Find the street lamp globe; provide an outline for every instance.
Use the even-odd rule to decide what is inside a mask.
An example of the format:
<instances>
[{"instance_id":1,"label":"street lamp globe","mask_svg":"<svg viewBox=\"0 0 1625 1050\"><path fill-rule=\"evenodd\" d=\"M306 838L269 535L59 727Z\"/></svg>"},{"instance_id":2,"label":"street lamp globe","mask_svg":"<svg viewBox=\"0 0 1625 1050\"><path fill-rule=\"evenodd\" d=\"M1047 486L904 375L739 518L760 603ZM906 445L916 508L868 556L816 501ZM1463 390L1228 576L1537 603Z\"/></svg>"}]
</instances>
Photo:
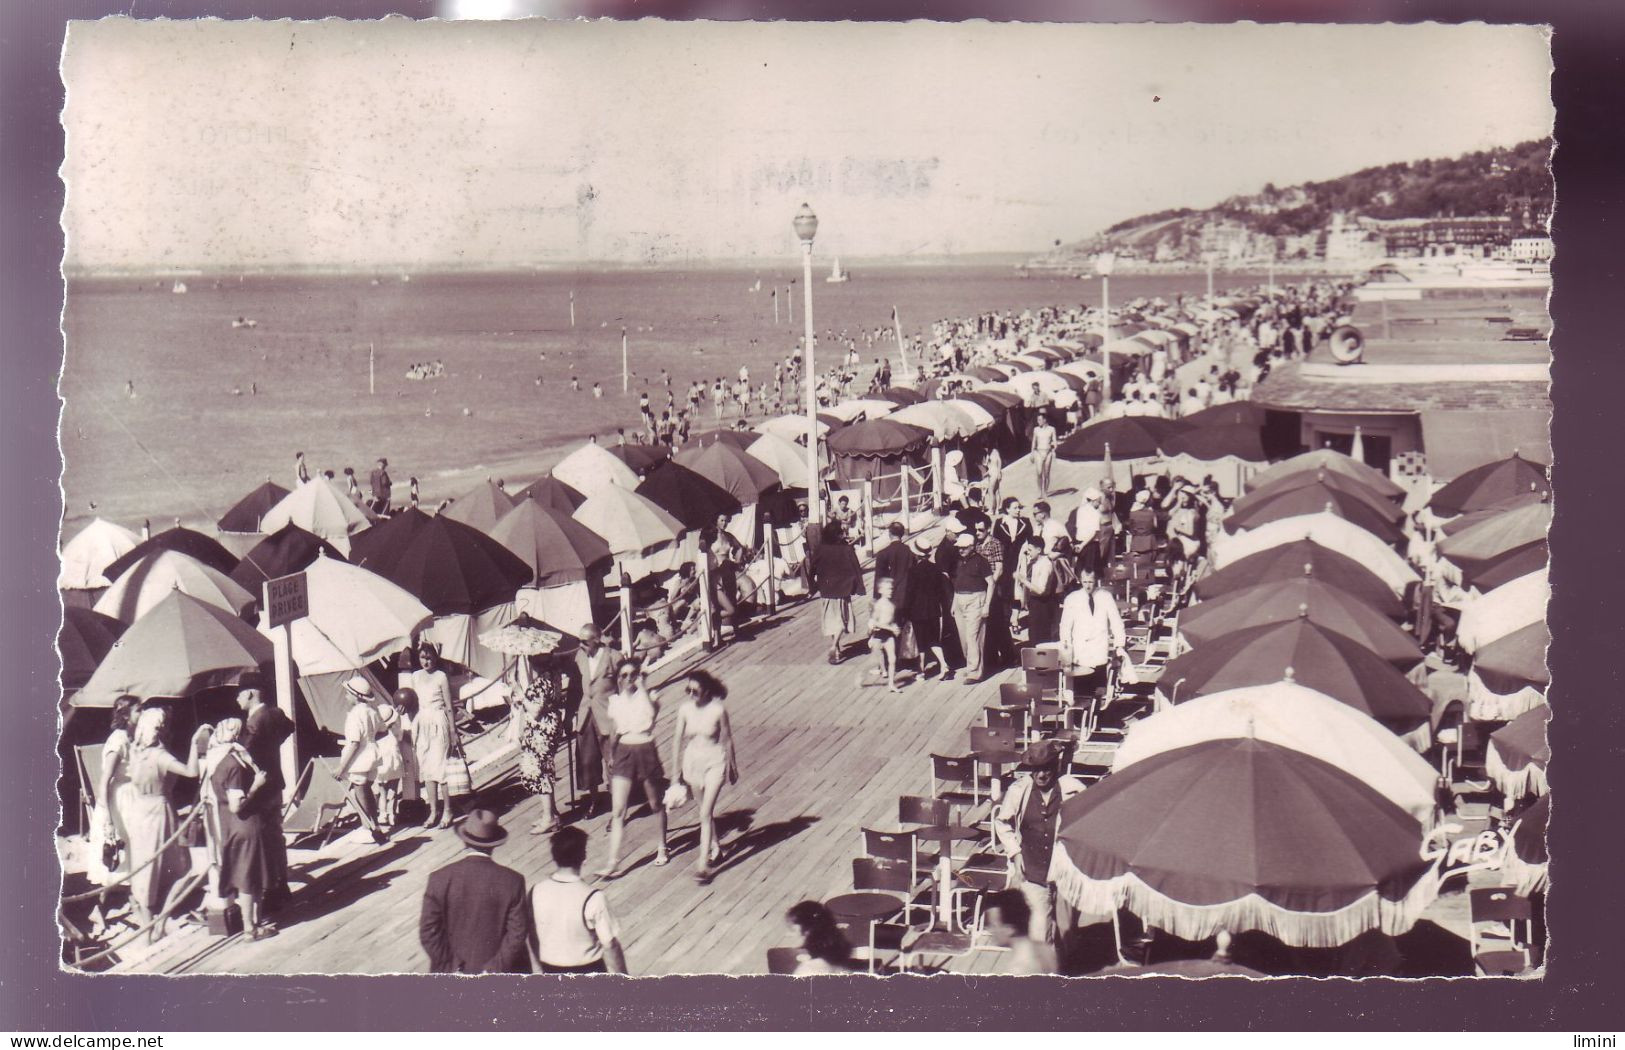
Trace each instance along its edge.
<instances>
[{"instance_id":1,"label":"street lamp globe","mask_svg":"<svg viewBox=\"0 0 1625 1050\"><path fill-rule=\"evenodd\" d=\"M817 232L818 220L810 205L803 203L793 220L793 225L798 238L804 242L812 242Z\"/></svg>"},{"instance_id":2,"label":"street lamp globe","mask_svg":"<svg viewBox=\"0 0 1625 1050\"><path fill-rule=\"evenodd\" d=\"M1109 251L1100 254L1095 259L1094 263L1096 274L1105 277L1111 276L1115 266L1115 254Z\"/></svg>"}]
</instances>

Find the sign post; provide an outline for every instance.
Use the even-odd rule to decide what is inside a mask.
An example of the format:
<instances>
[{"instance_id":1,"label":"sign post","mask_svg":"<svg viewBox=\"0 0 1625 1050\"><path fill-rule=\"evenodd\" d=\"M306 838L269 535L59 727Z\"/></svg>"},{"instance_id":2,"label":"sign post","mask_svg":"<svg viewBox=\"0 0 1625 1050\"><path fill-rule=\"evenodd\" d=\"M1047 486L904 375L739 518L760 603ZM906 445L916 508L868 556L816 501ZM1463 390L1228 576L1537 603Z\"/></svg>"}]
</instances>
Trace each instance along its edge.
<instances>
[{"instance_id":1,"label":"sign post","mask_svg":"<svg viewBox=\"0 0 1625 1050\"><path fill-rule=\"evenodd\" d=\"M278 706L291 724L295 721L291 644L291 622L308 616L309 610L307 575L301 572L265 581L263 586L262 607L265 626L271 630L274 655L275 688ZM282 744L281 760L286 802L296 787L298 778L296 734L290 734Z\"/></svg>"}]
</instances>

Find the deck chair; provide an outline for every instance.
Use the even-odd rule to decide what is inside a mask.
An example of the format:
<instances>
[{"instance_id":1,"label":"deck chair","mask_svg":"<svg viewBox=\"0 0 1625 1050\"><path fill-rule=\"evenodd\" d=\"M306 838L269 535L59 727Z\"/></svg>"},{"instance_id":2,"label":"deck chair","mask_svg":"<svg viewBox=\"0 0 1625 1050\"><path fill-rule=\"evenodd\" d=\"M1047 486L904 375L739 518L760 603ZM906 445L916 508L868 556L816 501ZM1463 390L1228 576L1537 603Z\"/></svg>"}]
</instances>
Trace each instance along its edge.
<instances>
[{"instance_id":1,"label":"deck chair","mask_svg":"<svg viewBox=\"0 0 1625 1050\"><path fill-rule=\"evenodd\" d=\"M334 777L332 760L313 756L305 765L297 781L293 795L284 812L283 827L284 833L291 836L290 843L311 836L320 836L320 845L325 846L331 839L348 803L348 786Z\"/></svg>"},{"instance_id":2,"label":"deck chair","mask_svg":"<svg viewBox=\"0 0 1625 1050\"><path fill-rule=\"evenodd\" d=\"M1470 920L1470 944L1476 972L1485 976L1509 976L1527 971L1532 965L1529 942L1532 938L1533 909L1529 898L1517 895L1511 887L1492 887L1469 890Z\"/></svg>"}]
</instances>

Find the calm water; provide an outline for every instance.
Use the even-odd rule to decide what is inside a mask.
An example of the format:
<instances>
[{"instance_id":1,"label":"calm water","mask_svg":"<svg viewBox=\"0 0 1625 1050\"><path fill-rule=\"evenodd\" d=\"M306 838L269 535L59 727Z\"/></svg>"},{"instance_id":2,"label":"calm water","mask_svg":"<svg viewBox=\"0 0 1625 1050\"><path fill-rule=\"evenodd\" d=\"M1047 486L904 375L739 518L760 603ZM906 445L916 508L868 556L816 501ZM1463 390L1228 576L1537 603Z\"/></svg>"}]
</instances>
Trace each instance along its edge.
<instances>
[{"instance_id":1,"label":"calm water","mask_svg":"<svg viewBox=\"0 0 1625 1050\"><path fill-rule=\"evenodd\" d=\"M94 514L135 526L148 516L157 527L175 517L210 520L268 476L287 487L294 451L303 450L313 468L366 472L374 458L387 455L402 496L408 475L422 478L426 500L450 494L451 472L507 466L512 480L528 484L562 445L637 422L637 394L647 382L657 411L665 403L658 370L671 371L680 400L690 378L733 377L744 362L758 381L793 348L802 322L799 282L794 328L784 310L783 289L796 274L787 270L423 275L411 278L274 276L187 279L187 294L173 294L168 281L102 277L71 282L66 299L63 442L68 530ZM819 333L887 326L895 304L909 336L940 318L992 310L1099 302L1099 282L1052 277L1020 278L1012 268L916 267L858 271L848 284L830 285L815 270L814 317ZM1203 276L1114 278L1112 299L1201 293ZM620 394L620 328L627 326L633 380L629 395ZM404 379L409 365L443 360L448 374L434 382ZM368 396L368 345L376 352L376 394ZM780 287L780 322L776 327L769 287ZM258 327L233 329L237 317L254 318ZM589 394L595 379L605 387L602 401ZM570 326L569 298L575 292L576 326ZM571 393L570 376L579 376L582 392Z\"/></svg>"}]
</instances>

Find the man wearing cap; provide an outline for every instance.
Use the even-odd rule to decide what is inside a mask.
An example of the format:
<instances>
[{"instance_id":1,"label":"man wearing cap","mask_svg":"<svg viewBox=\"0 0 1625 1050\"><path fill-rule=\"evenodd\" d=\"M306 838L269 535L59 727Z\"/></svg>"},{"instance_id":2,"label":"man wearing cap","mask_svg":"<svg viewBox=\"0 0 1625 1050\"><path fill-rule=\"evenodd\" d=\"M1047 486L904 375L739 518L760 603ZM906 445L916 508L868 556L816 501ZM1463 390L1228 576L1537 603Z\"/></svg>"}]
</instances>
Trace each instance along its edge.
<instances>
[{"instance_id":1,"label":"man wearing cap","mask_svg":"<svg viewBox=\"0 0 1625 1050\"><path fill-rule=\"evenodd\" d=\"M582 627L579 635L581 643L576 655L576 683L580 691L573 727L580 745L577 749L577 773L582 789L595 794L600 785L609 783L608 766L609 756L606 733L612 725L609 716L609 698L616 691L615 654L602 644L601 631L589 622Z\"/></svg>"},{"instance_id":2,"label":"man wearing cap","mask_svg":"<svg viewBox=\"0 0 1625 1050\"><path fill-rule=\"evenodd\" d=\"M383 844L388 840L376 821L377 808L373 785L378 756L375 740L383 727L373 703L374 696L371 684L366 677L356 674L344 683L343 693L351 705L345 717L344 742L334 774L337 779L349 781L349 801L376 844Z\"/></svg>"},{"instance_id":3,"label":"man wearing cap","mask_svg":"<svg viewBox=\"0 0 1625 1050\"><path fill-rule=\"evenodd\" d=\"M955 542L956 557L950 574L953 590L952 614L966 664L964 683L970 685L980 683L983 672L983 652L988 616L998 578L990 562L977 548L976 538L968 532L961 532Z\"/></svg>"},{"instance_id":4,"label":"man wearing cap","mask_svg":"<svg viewBox=\"0 0 1625 1050\"><path fill-rule=\"evenodd\" d=\"M1102 696L1107 687L1110 656L1114 653L1121 659L1127 659L1124 644L1126 634L1120 612L1110 591L1097 589L1098 575L1093 569L1080 569L1078 586L1063 602L1059 632L1060 660L1063 674L1070 676L1074 696Z\"/></svg>"},{"instance_id":5,"label":"man wearing cap","mask_svg":"<svg viewBox=\"0 0 1625 1050\"><path fill-rule=\"evenodd\" d=\"M389 511L392 488L392 482L387 470L387 459L379 458L369 477L371 496L371 509L378 514L384 514Z\"/></svg>"},{"instance_id":6,"label":"man wearing cap","mask_svg":"<svg viewBox=\"0 0 1625 1050\"><path fill-rule=\"evenodd\" d=\"M1055 943L1055 889L1049 877L1062 802L1082 792L1084 784L1075 777L1058 775L1064 749L1057 741L1041 740L1029 746L1023 755L1019 770L1002 797L993 817L994 834L1010 863L1010 888L1020 890L1030 908L1029 936L1035 941Z\"/></svg>"},{"instance_id":7,"label":"man wearing cap","mask_svg":"<svg viewBox=\"0 0 1625 1050\"><path fill-rule=\"evenodd\" d=\"M524 876L495 862L491 853L507 839L507 833L491 810L475 809L455 824L455 832L466 848L457 860L431 873L423 899L420 920L420 942L428 955L431 973L530 973L526 944L528 925Z\"/></svg>"}]
</instances>

